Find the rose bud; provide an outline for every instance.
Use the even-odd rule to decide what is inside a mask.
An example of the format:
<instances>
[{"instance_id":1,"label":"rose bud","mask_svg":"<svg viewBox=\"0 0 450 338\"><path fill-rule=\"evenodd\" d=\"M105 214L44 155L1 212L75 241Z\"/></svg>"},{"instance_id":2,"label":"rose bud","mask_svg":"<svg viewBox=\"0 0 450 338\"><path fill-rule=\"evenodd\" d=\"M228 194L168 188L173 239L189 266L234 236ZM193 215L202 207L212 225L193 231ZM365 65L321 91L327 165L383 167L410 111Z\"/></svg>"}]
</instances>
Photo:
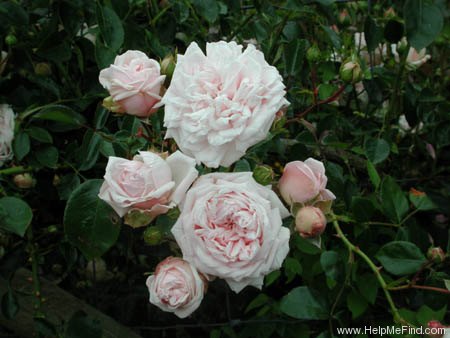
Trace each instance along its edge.
<instances>
[{"instance_id":1,"label":"rose bud","mask_svg":"<svg viewBox=\"0 0 450 338\"><path fill-rule=\"evenodd\" d=\"M305 161L295 161L288 163L285 167L281 178L279 182L279 189L282 196L286 202L290 205L294 203L305 203L316 198L319 201L330 201L330 202L336 198L334 194L330 190L326 189L327 179L323 163L312 158L309 158Z\"/></svg>"},{"instance_id":2,"label":"rose bud","mask_svg":"<svg viewBox=\"0 0 450 338\"><path fill-rule=\"evenodd\" d=\"M318 208L311 206L307 206L300 209L297 213L295 219L295 226L296 230L302 237L307 238L316 237L320 235L324 232L326 225L327 221L325 216L322 211Z\"/></svg>"},{"instance_id":3,"label":"rose bud","mask_svg":"<svg viewBox=\"0 0 450 338\"><path fill-rule=\"evenodd\" d=\"M253 178L259 183L263 185L270 185L274 178L274 174L273 170L270 166L266 165L257 165L254 170L253 173Z\"/></svg>"},{"instance_id":4,"label":"rose bud","mask_svg":"<svg viewBox=\"0 0 450 338\"><path fill-rule=\"evenodd\" d=\"M165 80L165 76L160 74L160 66L158 62L149 58L143 52L130 50L116 57L113 65L101 71L99 76L99 80L103 87L108 90L113 100L118 106L112 105L116 112L123 112L140 117L147 117L158 110L161 98L160 93L161 87Z\"/></svg>"},{"instance_id":5,"label":"rose bud","mask_svg":"<svg viewBox=\"0 0 450 338\"><path fill-rule=\"evenodd\" d=\"M343 25L349 25L351 23L350 16L347 9L343 9L339 14L338 17L339 23Z\"/></svg>"},{"instance_id":6,"label":"rose bud","mask_svg":"<svg viewBox=\"0 0 450 338\"><path fill-rule=\"evenodd\" d=\"M445 252L439 247L430 247L427 253L427 255L428 259L436 263L440 263L444 261L446 257Z\"/></svg>"},{"instance_id":7,"label":"rose bud","mask_svg":"<svg viewBox=\"0 0 450 338\"><path fill-rule=\"evenodd\" d=\"M14 176L13 180L16 186L21 189L28 189L34 186L35 184L35 182L32 176L28 173L23 173L25 174L19 174Z\"/></svg>"},{"instance_id":8,"label":"rose bud","mask_svg":"<svg viewBox=\"0 0 450 338\"><path fill-rule=\"evenodd\" d=\"M150 226L145 230L143 234L144 242L149 245L152 246L157 245L162 242L161 241L163 237L160 229L154 226Z\"/></svg>"},{"instance_id":9,"label":"rose bud","mask_svg":"<svg viewBox=\"0 0 450 338\"><path fill-rule=\"evenodd\" d=\"M308 48L308 49L306 53L306 57L309 62L316 62L320 60L321 56L321 52L317 45L315 44Z\"/></svg>"},{"instance_id":10,"label":"rose bud","mask_svg":"<svg viewBox=\"0 0 450 338\"><path fill-rule=\"evenodd\" d=\"M34 70L35 74L41 76L46 77L52 74L52 72L50 64L45 62L39 62L41 63L38 63L34 66Z\"/></svg>"},{"instance_id":11,"label":"rose bud","mask_svg":"<svg viewBox=\"0 0 450 338\"><path fill-rule=\"evenodd\" d=\"M171 54L169 54L162 60L160 64L161 70L161 74L165 75L166 77L170 79L172 77L176 64L174 56Z\"/></svg>"},{"instance_id":12,"label":"rose bud","mask_svg":"<svg viewBox=\"0 0 450 338\"><path fill-rule=\"evenodd\" d=\"M346 62L345 62L341 65L340 72L340 77L343 81L348 82L355 83L361 81L363 77L363 72L362 72L360 64L355 60L350 60Z\"/></svg>"},{"instance_id":13,"label":"rose bud","mask_svg":"<svg viewBox=\"0 0 450 338\"><path fill-rule=\"evenodd\" d=\"M184 318L188 316L197 309L200 305L204 295L206 287L206 279L188 262L180 258L172 257L168 257L158 264L153 275L149 277L146 282L150 295L149 301L164 311L168 312L172 312L180 318Z\"/></svg>"},{"instance_id":14,"label":"rose bud","mask_svg":"<svg viewBox=\"0 0 450 338\"><path fill-rule=\"evenodd\" d=\"M432 338L446 338L443 334L444 331L446 327L438 321L436 320L430 320L427 325L430 330L430 332L427 336L427 337Z\"/></svg>"}]
</instances>

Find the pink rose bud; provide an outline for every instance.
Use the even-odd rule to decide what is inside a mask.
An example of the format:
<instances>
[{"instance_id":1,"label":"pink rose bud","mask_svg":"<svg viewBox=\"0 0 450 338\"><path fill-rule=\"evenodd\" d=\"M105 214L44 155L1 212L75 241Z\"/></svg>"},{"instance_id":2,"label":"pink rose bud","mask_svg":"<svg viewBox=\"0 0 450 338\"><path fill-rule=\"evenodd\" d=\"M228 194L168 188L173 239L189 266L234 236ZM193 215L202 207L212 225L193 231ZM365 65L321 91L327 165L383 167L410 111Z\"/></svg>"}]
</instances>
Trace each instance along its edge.
<instances>
[{"instance_id":1,"label":"pink rose bud","mask_svg":"<svg viewBox=\"0 0 450 338\"><path fill-rule=\"evenodd\" d=\"M295 220L295 227L301 236L305 238L317 237L323 233L325 229L327 221L325 216L322 211L318 208L310 206L307 206L300 209L297 213Z\"/></svg>"},{"instance_id":2,"label":"pink rose bud","mask_svg":"<svg viewBox=\"0 0 450 338\"><path fill-rule=\"evenodd\" d=\"M101 71L99 76L99 80L103 87L108 90L113 100L121 108L119 109L113 104L110 105L116 109L115 112L123 112L140 117L147 117L158 110L161 98L160 94L161 88L166 76L160 74L160 66L158 62L147 57L143 52L130 50L116 57L113 65Z\"/></svg>"},{"instance_id":3,"label":"pink rose bud","mask_svg":"<svg viewBox=\"0 0 450 338\"><path fill-rule=\"evenodd\" d=\"M428 143L426 143L426 150L430 156L433 160L436 160L436 153L434 148L432 144Z\"/></svg>"},{"instance_id":4,"label":"pink rose bud","mask_svg":"<svg viewBox=\"0 0 450 338\"><path fill-rule=\"evenodd\" d=\"M287 164L284 169L283 174L279 182L279 189L282 196L286 202L290 205L294 203L305 203L316 198L320 201L331 201L336 198L334 194L326 188L327 180L323 163L312 158L308 158L305 162L298 161L294 161Z\"/></svg>"},{"instance_id":5,"label":"pink rose bud","mask_svg":"<svg viewBox=\"0 0 450 338\"><path fill-rule=\"evenodd\" d=\"M430 332L427 336L427 337L432 338L444 338L444 334L446 334L445 330L446 328L446 326L445 326L438 321L437 320L433 320L428 322L428 325L427 325L430 330Z\"/></svg>"},{"instance_id":6,"label":"pink rose bud","mask_svg":"<svg viewBox=\"0 0 450 338\"><path fill-rule=\"evenodd\" d=\"M172 312L180 318L184 318L188 316L199 307L206 291L206 280L195 268L195 267L183 259L174 257L168 257L157 265L154 275L148 277L146 282L150 295L149 301L164 311L168 312Z\"/></svg>"},{"instance_id":7,"label":"pink rose bud","mask_svg":"<svg viewBox=\"0 0 450 338\"><path fill-rule=\"evenodd\" d=\"M32 176L28 173L23 173L25 174L19 174L14 176L13 180L16 186L21 189L28 189L34 186L35 182Z\"/></svg>"},{"instance_id":8,"label":"pink rose bud","mask_svg":"<svg viewBox=\"0 0 450 338\"><path fill-rule=\"evenodd\" d=\"M438 247L430 247L427 253L427 258L436 263L440 263L444 261L446 257L446 255L442 248Z\"/></svg>"}]
</instances>

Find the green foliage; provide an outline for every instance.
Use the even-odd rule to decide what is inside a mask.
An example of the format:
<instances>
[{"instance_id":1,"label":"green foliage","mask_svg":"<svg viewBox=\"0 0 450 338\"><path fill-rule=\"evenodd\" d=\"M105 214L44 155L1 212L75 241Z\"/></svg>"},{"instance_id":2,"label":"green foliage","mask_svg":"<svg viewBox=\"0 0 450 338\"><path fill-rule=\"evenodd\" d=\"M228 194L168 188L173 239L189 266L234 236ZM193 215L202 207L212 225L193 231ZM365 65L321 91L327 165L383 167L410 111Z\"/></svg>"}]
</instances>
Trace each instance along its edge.
<instances>
[{"instance_id":1,"label":"green foliage","mask_svg":"<svg viewBox=\"0 0 450 338\"><path fill-rule=\"evenodd\" d=\"M28 204L20 198L12 197L4 197L0 199L0 228L18 235L23 236L30 225L33 215L32 211Z\"/></svg>"},{"instance_id":2,"label":"green foliage","mask_svg":"<svg viewBox=\"0 0 450 338\"><path fill-rule=\"evenodd\" d=\"M82 184L73 191L67 203L64 215L65 232L70 242L78 248L85 256L89 261L102 255L116 243L120 230L120 223L117 215L108 204L98 198L99 189L103 181L95 179L87 181Z\"/></svg>"}]
</instances>

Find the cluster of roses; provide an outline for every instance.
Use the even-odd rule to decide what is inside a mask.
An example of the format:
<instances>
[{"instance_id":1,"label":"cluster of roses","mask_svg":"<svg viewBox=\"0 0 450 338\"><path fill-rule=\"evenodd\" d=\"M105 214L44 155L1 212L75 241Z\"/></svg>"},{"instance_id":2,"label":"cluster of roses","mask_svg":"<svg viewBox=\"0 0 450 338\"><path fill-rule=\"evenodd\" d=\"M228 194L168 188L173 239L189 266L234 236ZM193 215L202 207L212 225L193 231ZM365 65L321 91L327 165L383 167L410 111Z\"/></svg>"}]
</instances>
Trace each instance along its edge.
<instances>
[{"instance_id":1,"label":"cluster of roses","mask_svg":"<svg viewBox=\"0 0 450 338\"><path fill-rule=\"evenodd\" d=\"M135 214L147 217L144 225L175 206L180 209L180 216L171 230L183 254L183 258L169 257L158 264L154 273L147 281L151 303L182 318L187 316L198 308L206 290L208 281L216 277L224 279L233 291L238 292L249 285L261 288L265 275L279 268L288 253L290 232L281 222L290 214L271 187L257 183L250 172L215 172L198 177L195 165L202 163L208 167L229 166L243 156L248 148L265 138L277 114L289 104L285 97L285 87L276 68L266 62L263 54L250 44L243 52L241 45L223 42L207 43L205 55L195 42L189 46L184 55L179 55L170 85L162 96L165 77L160 75L160 65L140 51L129 51L116 57L114 64L100 72L100 82L112 95L105 100L111 110L146 118L164 104L164 124L167 129L165 138L174 138L180 150L170 155L141 150L132 160L114 157L109 158L99 197L109 203L128 225ZM296 218L296 227L301 236L316 239L325 229L327 213L335 196L326 187L327 180L323 163L310 158L304 162L296 161L287 164L279 183L280 193Z\"/></svg>"}]
</instances>

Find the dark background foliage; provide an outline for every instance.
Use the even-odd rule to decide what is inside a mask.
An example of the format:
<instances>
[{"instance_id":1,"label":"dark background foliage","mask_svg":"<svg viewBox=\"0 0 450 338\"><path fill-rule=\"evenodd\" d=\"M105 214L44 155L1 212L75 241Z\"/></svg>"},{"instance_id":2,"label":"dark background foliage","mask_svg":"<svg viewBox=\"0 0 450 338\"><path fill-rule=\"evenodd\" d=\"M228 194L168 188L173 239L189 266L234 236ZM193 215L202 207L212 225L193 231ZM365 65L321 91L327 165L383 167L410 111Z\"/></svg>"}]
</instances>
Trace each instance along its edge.
<instances>
[{"instance_id":1,"label":"dark background foliage","mask_svg":"<svg viewBox=\"0 0 450 338\"><path fill-rule=\"evenodd\" d=\"M135 328L143 337L192 336L229 337L336 337L336 327L411 323L419 327L432 319L449 322L449 258L442 262L426 255L429 248L439 246L447 253L450 249L449 237L450 191L449 12L445 0L370 1L296 0L281 1L121 0L36 0L32 1L0 1L0 50L8 53L0 79L0 101L11 105L17 115L13 160L0 169L2 200L0 198L2 275L7 278L19 267L26 266L106 313L127 326ZM338 197L333 208L341 228L329 224L320 249L294 234L290 243L291 251L282 268L267 276L262 291L249 287L236 296L220 279L212 282L200 309L183 321L150 305L144 279L160 260L178 251L168 231L176 218L176 212L160 217L147 229L128 228L95 196L109 155L131 158L140 148L177 149L172 141L163 141L162 110L145 123L131 116L115 116L100 105L107 94L98 81L99 71L113 62L115 56L129 49L137 49L158 60L182 52L194 40L203 48L206 42L222 40L255 43L264 53L267 61L277 67L284 79L291 104L284 118L277 120L266 140L255 146L232 167L219 170L246 171L265 164L273 167L275 186L285 162L315 157L326 163L329 187ZM381 66L373 60L379 44L398 43L404 36L415 49L426 47L432 59L416 70L407 69L405 51L397 63L389 48ZM342 81L339 75L340 61L359 54L353 38L355 32L365 32L371 58L359 60L364 76L363 87ZM90 326L73 328L61 323L49 323L54 336L85 337L98 331ZM2 299L3 314L14 318L17 291L12 288ZM13 185L14 174L31 173L37 184L26 191ZM163 233L163 241L155 245L148 231ZM411 128L405 131L398 122L403 114ZM47 335L40 325L36 325L38 337ZM45 312L36 311L36 317L45 317ZM342 241L344 233L352 243ZM292 218L284 225L292 227Z\"/></svg>"}]
</instances>

